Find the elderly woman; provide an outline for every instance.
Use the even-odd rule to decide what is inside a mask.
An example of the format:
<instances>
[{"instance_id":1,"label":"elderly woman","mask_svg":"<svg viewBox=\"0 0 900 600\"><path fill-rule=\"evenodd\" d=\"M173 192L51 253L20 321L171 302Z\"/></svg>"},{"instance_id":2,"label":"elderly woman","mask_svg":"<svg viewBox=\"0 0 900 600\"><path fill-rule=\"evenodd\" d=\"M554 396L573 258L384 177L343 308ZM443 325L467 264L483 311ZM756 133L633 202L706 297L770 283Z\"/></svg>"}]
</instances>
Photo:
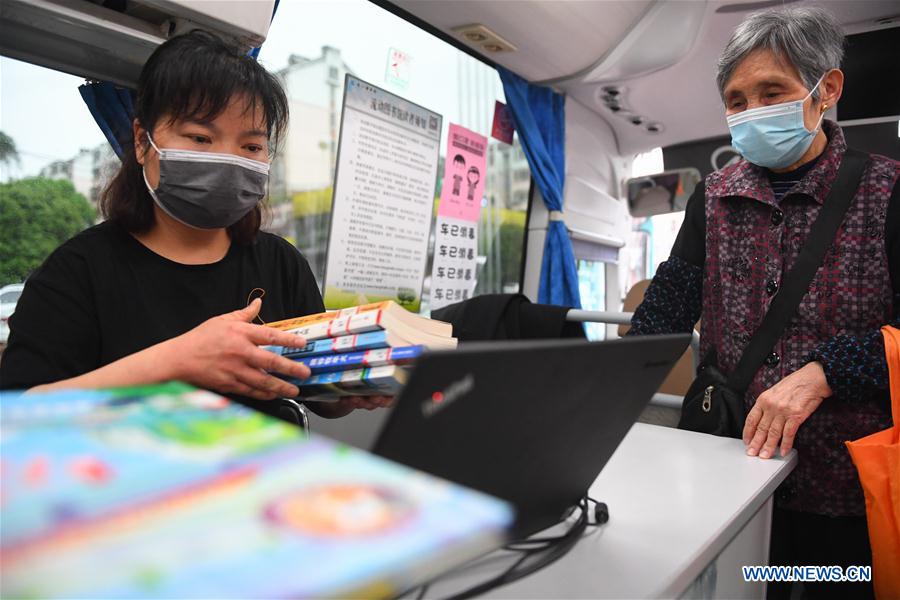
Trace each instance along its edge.
<instances>
[{"instance_id":1,"label":"elderly woman","mask_svg":"<svg viewBox=\"0 0 900 600\"><path fill-rule=\"evenodd\" d=\"M804 7L755 13L738 26L719 60L717 80L734 144L744 159L710 175L688 203L684 222L668 260L661 265L632 321L634 334L685 332L702 316L701 349L704 356L715 350L719 369L727 376L734 368L802 248L830 190L847 148L840 126L823 116L840 98L845 77L840 70L844 39L837 21L823 9ZM841 226L794 317L749 385L744 399L746 418L743 436L748 455L765 459L797 448L800 464L777 492L771 560L773 564L828 565L871 565L863 493L844 443L891 426L886 360L879 326L897 323L900 310L900 162L871 154ZM858 584L860 589L806 583L811 597L836 593L863 597L872 595L871 584ZM769 590L776 596L790 591L773 585Z\"/></svg>"}]
</instances>

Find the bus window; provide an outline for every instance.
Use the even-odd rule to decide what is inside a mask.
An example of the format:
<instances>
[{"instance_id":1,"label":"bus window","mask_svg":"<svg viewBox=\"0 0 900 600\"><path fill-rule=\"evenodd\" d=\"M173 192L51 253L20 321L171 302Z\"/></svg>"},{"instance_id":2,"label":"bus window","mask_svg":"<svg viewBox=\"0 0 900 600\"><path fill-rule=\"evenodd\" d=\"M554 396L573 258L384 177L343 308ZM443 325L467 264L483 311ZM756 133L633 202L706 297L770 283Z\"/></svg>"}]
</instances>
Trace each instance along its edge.
<instances>
[{"instance_id":1,"label":"bus window","mask_svg":"<svg viewBox=\"0 0 900 600\"><path fill-rule=\"evenodd\" d=\"M273 230L293 242L307 257L320 284L324 270L333 183L340 129L344 75L348 73L443 115L443 130L435 198L439 197L448 125L453 122L488 137L488 171L479 227L479 250L476 294L518 292L530 185L530 169L516 137L511 146L490 137L495 101L504 99L500 78L494 69L389 12L365 0L341 2L281 2L259 59L282 79L291 104L291 125L282 150L273 163L271 194ZM399 73L391 72L389 61L394 52L401 52L406 66ZM427 278L423 298L423 311L430 297Z\"/></svg>"},{"instance_id":2,"label":"bus window","mask_svg":"<svg viewBox=\"0 0 900 600\"><path fill-rule=\"evenodd\" d=\"M78 86L84 81L80 78L2 56L0 63L1 78L0 99L3 109L0 119L0 234L4 242L0 257L0 287L23 282L58 245L95 222L97 201L100 191L118 166L118 161L80 96Z\"/></svg>"},{"instance_id":3,"label":"bus window","mask_svg":"<svg viewBox=\"0 0 900 600\"><path fill-rule=\"evenodd\" d=\"M582 303L582 309L593 311L606 311L606 263L601 261L577 259L577 268L579 287L579 292ZM587 322L584 325L587 338L591 341L600 341L606 338L606 325L601 323Z\"/></svg>"},{"instance_id":4,"label":"bus window","mask_svg":"<svg viewBox=\"0 0 900 600\"><path fill-rule=\"evenodd\" d=\"M653 277L659 265L667 259L684 218L684 210L644 217L632 217L632 230L626 245L621 254L625 268L620 269L620 280L623 297L625 293L638 282ZM663 153L661 148L655 148L647 152L637 155L632 163L632 178L659 173L664 170Z\"/></svg>"}]
</instances>

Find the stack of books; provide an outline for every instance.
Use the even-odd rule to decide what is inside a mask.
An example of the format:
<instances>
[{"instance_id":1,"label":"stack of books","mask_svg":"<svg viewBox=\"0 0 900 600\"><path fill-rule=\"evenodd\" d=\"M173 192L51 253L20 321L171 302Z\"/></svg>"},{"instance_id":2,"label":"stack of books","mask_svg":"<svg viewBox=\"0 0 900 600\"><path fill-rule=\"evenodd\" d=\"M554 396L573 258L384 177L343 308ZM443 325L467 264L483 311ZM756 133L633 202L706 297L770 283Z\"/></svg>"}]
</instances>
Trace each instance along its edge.
<instances>
[{"instance_id":1,"label":"stack of books","mask_svg":"<svg viewBox=\"0 0 900 600\"><path fill-rule=\"evenodd\" d=\"M407 368L426 350L454 349L458 345L450 324L414 314L392 301L384 301L341 310L289 319L267 324L277 329L301 335L308 341L304 348L266 346L268 350L309 366L312 376L304 380L285 378L300 387L300 396L305 400L332 401L344 396L359 395L396 395L407 381Z\"/></svg>"}]
</instances>

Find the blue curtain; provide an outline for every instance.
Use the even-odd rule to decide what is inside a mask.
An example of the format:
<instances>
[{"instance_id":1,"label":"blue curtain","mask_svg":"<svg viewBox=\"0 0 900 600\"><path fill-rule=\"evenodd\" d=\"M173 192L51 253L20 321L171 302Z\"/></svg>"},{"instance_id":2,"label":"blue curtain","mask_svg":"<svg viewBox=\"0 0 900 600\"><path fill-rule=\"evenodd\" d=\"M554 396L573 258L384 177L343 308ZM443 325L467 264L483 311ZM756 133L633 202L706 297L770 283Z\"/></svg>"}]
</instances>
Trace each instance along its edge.
<instances>
[{"instance_id":1,"label":"blue curtain","mask_svg":"<svg viewBox=\"0 0 900 600\"><path fill-rule=\"evenodd\" d=\"M251 56L255 59L258 59L258 56L262 46L251 49L247 54ZM273 8L273 12L271 17L270 22L274 20L274 18L279 6L280 0L275 0Z\"/></svg>"},{"instance_id":2,"label":"blue curtain","mask_svg":"<svg viewBox=\"0 0 900 600\"><path fill-rule=\"evenodd\" d=\"M79 87L82 98L116 154L121 159L123 155L123 150L133 143L132 124L134 117L134 101L135 91L120 87L110 82L100 81L85 83ZM260 51L260 47L249 50L248 55L256 59ZM280 0L276 0L273 7L272 20L277 11Z\"/></svg>"},{"instance_id":3,"label":"blue curtain","mask_svg":"<svg viewBox=\"0 0 900 600\"><path fill-rule=\"evenodd\" d=\"M538 303L581 308L576 265L571 243L564 223L561 219L565 173L565 98L549 88L534 85L502 67L498 67L506 98L522 146L534 180L540 191L551 216L548 227L543 257L538 296Z\"/></svg>"},{"instance_id":4,"label":"blue curtain","mask_svg":"<svg viewBox=\"0 0 900 600\"><path fill-rule=\"evenodd\" d=\"M122 158L124 149L129 147L133 141L132 125L134 112L134 93L131 89L122 88L108 81L86 83L80 86L79 90L84 101L98 125L118 157Z\"/></svg>"}]
</instances>

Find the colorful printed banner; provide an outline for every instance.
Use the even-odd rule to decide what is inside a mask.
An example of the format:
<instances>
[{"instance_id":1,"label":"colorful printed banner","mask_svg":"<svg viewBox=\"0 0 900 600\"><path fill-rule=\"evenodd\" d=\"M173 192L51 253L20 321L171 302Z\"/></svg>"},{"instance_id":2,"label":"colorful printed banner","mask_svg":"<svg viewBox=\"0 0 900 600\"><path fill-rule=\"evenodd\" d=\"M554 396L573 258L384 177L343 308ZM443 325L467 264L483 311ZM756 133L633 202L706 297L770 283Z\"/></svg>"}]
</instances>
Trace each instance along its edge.
<instances>
[{"instance_id":1,"label":"colorful printed banner","mask_svg":"<svg viewBox=\"0 0 900 600\"><path fill-rule=\"evenodd\" d=\"M414 587L446 569L500 545L503 530L513 521L511 507L494 499L315 435L207 392L178 383L122 390L72 390L24 396L4 389L0 406L0 445L2 488L0 499L0 554L3 566L0 591L3 598L298 598L375 597Z\"/></svg>"},{"instance_id":2,"label":"colorful printed banner","mask_svg":"<svg viewBox=\"0 0 900 600\"><path fill-rule=\"evenodd\" d=\"M479 219L486 178L486 158L487 138L455 124L450 124L448 136L443 183L438 214L467 221L475 221Z\"/></svg>"}]
</instances>

